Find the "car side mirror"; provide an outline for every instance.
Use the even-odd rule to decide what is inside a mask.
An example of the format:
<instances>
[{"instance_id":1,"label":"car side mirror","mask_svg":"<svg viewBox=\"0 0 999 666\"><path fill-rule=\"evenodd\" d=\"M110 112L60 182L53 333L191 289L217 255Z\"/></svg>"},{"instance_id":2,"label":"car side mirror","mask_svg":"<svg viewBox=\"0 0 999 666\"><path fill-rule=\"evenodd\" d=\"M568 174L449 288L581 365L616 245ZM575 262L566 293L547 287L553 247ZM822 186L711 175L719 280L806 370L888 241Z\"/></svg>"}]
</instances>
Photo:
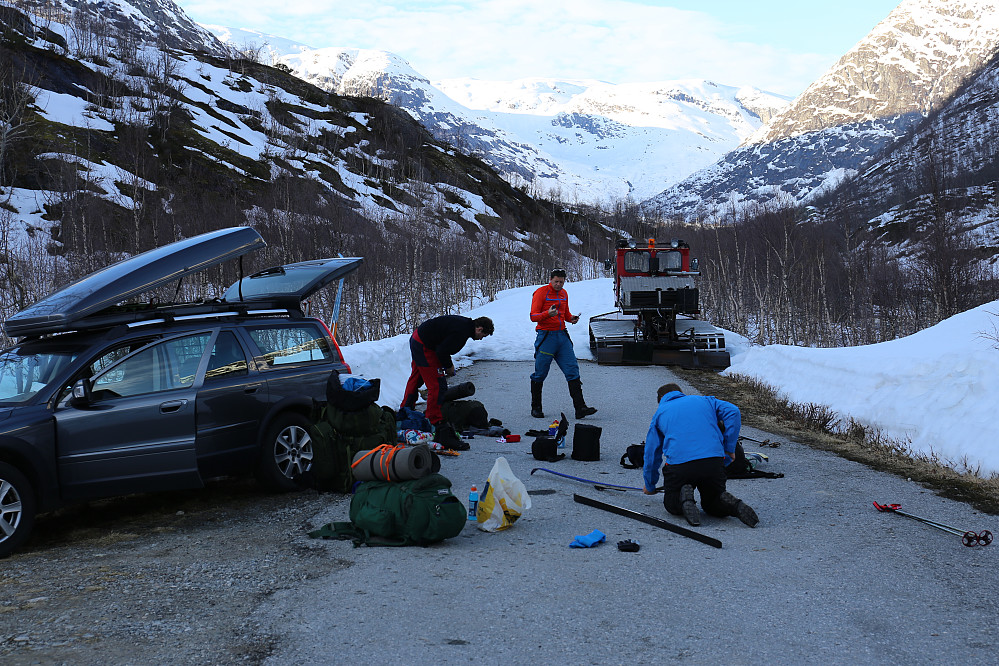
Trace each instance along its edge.
<instances>
[{"instance_id":1,"label":"car side mirror","mask_svg":"<svg viewBox=\"0 0 999 666\"><path fill-rule=\"evenodd\" d=\"M699 269L699 263L697 258L691 258L690 268L692 272L697 272Z\"/></svg>"},{"instance_id":2,"label":"car side mirror","mask_svg":"<svg viewBox=\"0 0 999 666\"><path fill-rule=\"evenodd\" d=\"M612 270L613 268L613 264L612 260L608 259L604 261L604 269L608 271Z\"/></svg>"},{"instance_id":3,"label":"car side mirror","mask_svg":"<svg viewBox=\"0 0 999 666\"><path fill-rule=\"evenodd\" d=\"M74 383L72 389L72 396L70 403L73 407L80 408L90 406L92 402L92 388L89 380L85 378L81 378Z\"/></svg>"}]
</instances>

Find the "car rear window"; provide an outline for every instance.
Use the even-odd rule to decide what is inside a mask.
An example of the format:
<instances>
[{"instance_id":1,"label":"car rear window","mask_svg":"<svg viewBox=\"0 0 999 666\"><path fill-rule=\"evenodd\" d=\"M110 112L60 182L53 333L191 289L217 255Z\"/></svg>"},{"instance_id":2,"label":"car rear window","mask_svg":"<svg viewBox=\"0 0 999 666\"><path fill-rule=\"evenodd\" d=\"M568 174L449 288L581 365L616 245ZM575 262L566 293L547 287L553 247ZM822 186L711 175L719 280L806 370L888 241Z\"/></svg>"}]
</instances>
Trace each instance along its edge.
<instances>
[{"instance_id":1,"label":"car rear window","mask_svg":"<svg viewBox=\"0 0 999 666\"><path fill-rule=\"evenodd\" d=\"M319 325L306 323L275 327L247 327L247 331L262 354L255 360L262 361L268 365L282 365L306 362L327 362L335 359L329 340Z\"/></svg>"}]
</instances>

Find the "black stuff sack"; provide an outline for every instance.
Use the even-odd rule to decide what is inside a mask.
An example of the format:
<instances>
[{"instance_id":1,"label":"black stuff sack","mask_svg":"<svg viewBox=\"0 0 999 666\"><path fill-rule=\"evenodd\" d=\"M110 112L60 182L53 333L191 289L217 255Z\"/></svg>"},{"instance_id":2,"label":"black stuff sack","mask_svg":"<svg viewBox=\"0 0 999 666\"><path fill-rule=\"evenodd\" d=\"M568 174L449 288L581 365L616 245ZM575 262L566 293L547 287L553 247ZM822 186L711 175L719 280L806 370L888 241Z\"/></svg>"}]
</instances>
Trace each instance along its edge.
<instances>
[{"instance_id":1,"label":"black stuff sack","mask_svg":"<svg viewBox=\"0 0 999 666\"><path fill-rule=\"evenodd\" d=\"M340 410L349 412L360 411L367 408L378 399L380 391L380 379L376 378L370 380L349 376L343 379L339 376L339 372L333 371L327 379L326 391L327 403L333 405Z\"/></svg>"},{"instance_id":2,"label":"black stuff sack","mask_svg":"<svg viewBox=\"0 0 999 666\"><path fill-rule=\"evenodd\" d=\"M573 439L572 459L580 461L598 461L600 458L600 447L599 442L602 429L597 426L576 423Z\"/></svg>"},{"instance_id":3,"label":"black stuff sack","mask_svg":"<svg viewBox=\"0 0 999 666\"><path fill-rule=\"evenodd\" d=\"M382 481L366 481L360 484L351 501L349 514L351 522L334 522L308 533L313 538L352 540L355 546L426 546L457 536L468 521L467 509L452 493L450 480L439 474L433 473L418 479L398 482Z\"/></svg>"},{"instance_id":4,"label":"black stuff sack","mask_svg":"<svg viewBox=\"0 0 999 666\"><path fill-rule=\"evenodd\" d=\"M644 468L644 461L645 443L643 443L628 446L624 454L621 455L620 464L627 469L633 469Z\"/></svg>"},{"instance_id":5,"label":"black stuff sack","mask_svg":"<svg viewBox=\"0 0 999 666\"><path fill-rule=\"evenodd\" d=\"M459 431L463 431L471 427L482 428L489 428L489 417L486 409L482 402L475 400L455 400L442 403L441 409L444 419L449 422Z\"/></svg>"},{"instance_id":6,"label":"black stuff sack","mask_svg":"<svg viewBox=\"0 0 999 666\"><path fill-rule=\"evenodd\" d=\"M556 462L566 457L564 453L558 453L558 446L556 438L550 435L541 435L536 438L532 444L532 453L535 459L544 462Z\"/></svg>"}]
</instances>

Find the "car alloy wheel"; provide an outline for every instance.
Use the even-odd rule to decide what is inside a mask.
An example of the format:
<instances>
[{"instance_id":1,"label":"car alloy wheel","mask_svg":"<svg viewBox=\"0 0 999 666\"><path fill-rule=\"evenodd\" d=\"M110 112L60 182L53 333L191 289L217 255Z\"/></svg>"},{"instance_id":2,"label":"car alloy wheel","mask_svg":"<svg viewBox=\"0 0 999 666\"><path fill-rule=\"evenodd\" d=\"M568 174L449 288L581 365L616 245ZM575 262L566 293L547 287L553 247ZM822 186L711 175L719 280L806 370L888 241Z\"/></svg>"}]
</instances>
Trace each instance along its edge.
<instances>
[{"instance_id":1,"label":"car alloy wheel","mask_svg":"<svg viewBox=\"0 0 999 666\"><path fill-rule=\"evenodd\" d=\"M0 480L0 541L10 538L17 529L20 524L22 516L22 503L17 489L6 480Z\"/></svg>"},{"instance_id":2,"label":"car alloy wheel","mask_svg":"<svg viewBox=\"0 0 999 666\"><path fill-rule=\"evenodd\" d=\"M24 543L33 526L35 511L35 502L33 492L27 478L17 469L7 463L0 463L0 558L9 555Z\"/></svg>"},{"instance_id":3,"label":"car alloy wheel","mask_svg":"<svg viewBox=\"0 0 999 666\"><path fill-rule=\"evenodd\" d=\"M312 440L307 430L296 424L291 424L284 428L278 435L274 444L275 463L283 475L289 479L294 479L311 468L313 456Z\"/></svg>"}]
</instances>

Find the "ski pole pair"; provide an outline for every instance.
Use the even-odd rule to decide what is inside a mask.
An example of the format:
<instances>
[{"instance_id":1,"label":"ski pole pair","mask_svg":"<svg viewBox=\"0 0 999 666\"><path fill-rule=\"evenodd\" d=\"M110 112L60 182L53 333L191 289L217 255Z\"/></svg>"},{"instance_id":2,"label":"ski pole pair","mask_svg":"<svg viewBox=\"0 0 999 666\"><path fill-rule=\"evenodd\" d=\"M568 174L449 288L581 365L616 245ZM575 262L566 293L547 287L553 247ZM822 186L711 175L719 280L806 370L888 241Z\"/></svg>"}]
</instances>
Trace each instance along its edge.
<instances>
[{"instance_id":1,"label":"ski pole pair","mask_svg":"<svg viewBox=\"0 0 999 666\"><path fill-rule=\"evenodd\" d=\"M991 532L987 530L979 532L964 530L933 521L901 510L901 504L880 504L876 502L872 502L878 511L894 513L907 517L949 533L957 535L962 537L962 543L966 546L971 547L976 545L987 546L992 542L993 536Z\"/></svg>"}]
</instances>

